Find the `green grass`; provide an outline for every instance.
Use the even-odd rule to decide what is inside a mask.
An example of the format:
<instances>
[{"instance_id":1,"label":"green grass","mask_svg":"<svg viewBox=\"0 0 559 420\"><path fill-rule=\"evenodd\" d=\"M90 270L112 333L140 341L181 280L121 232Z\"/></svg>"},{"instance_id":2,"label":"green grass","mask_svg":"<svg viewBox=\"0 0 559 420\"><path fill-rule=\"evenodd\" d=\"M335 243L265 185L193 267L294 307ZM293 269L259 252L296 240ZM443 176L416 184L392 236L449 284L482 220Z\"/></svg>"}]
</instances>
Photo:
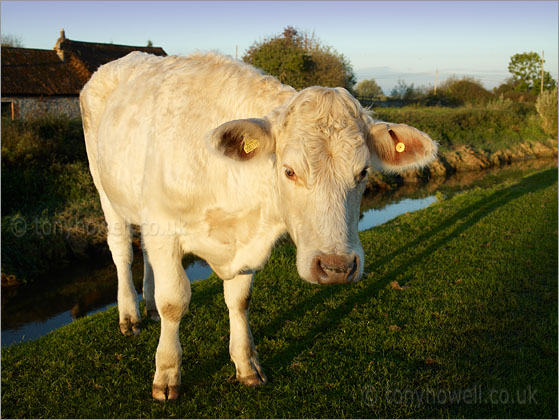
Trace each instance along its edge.
<instances>
[{"instance_id":1,"label":"green grass","mask_svg":"<svg viewBox=\"0 0 559 420\"><path fill-rule=\"evenodd\" d=\"M296 274L294 247L284 243L277 248L265 268L256 275L251 311L251 323L260 358L271 382L260 389L246 389L234 381L234 367L228 356L228 319L220 280L215 277L194 284L190 310L181 323L183 395L175 405L152 402L150 391L160 324L148 322L138 338L123 337L119 332L116 308L77 321L36 341L2 349L2 417L49 418L207 417L300 418L451 417L549 418L557 415L557 170L540 171L503 186L468 191L360 234L366 254L366 276L358 285L321 287L303 283Z\"/></svg>"}]
</instances>

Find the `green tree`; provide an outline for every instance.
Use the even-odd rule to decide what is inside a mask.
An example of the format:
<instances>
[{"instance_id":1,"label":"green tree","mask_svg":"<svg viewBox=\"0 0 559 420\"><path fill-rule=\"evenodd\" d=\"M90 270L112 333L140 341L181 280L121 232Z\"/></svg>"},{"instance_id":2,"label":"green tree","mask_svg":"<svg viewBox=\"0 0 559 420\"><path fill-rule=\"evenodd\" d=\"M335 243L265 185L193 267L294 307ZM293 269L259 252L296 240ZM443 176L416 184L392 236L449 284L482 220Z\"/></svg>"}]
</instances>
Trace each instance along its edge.
<instances>
[{"instance_id":1,"label":"green tree","mask_svg":"<svg viewBox=\"0 0 559 420\"><path fill-rule=\"evenodd\" d=\"M315 85L334 87L341 86L351 90L355 82L355 76L348 60L329 46L324 46L312 35L305 33L299 33L295 28L288 26L281 35L269 38L263 42L253 44L247 51L243 57L243 61L259 68L265 72L276 77L283 83L299 89Z\"/></svg>"},{"instance_id":2,"label":"green tree","mask_svg":"<svg viewBox=\"0 0 559 420\"><path fill-rule=\"evenodd\" d=\"M535 52L527 52L519 54L516 54L511 57L508 68L509 72L512 74L515 85L515 89L518 91L528 91L537 95L541 88L541 76L542 64L541 57ZM555 88L556 84L555 80L552 78L549 72L544 71L544 90L550 90Z\"/></svg>"},{"instance_id":3,"label":"green tree","mask_svg":"<svg viewBox=\"0 0 559 420\"><path fill-rule=\"evenodd\" d=\"M414 84L407 85L405 81L399 78L396 86L392 90L390 95L393 99L406 100L413 100L420 99L423 95L422 89L418 87L418 88L414 87Z\"/></svg>"},{"instance_id":4,"label":"green tree","mask_svg":"<svg viewBox=\"0 0 559 420\"><path fill-rule=\"evenodd\" d=\"M493 89L493 92L496 98L502 97L505 99L509 99L515 102L531 103L535 103L537 96L530 91L521 91L518 87L519 81L514 79L513 77L509 77L498 86Z\"/></svg>"},{"instance_id":5,"label":"green tree","mask_svg":"<svg viewBox=\"0 0 559 420\"><path fill-rule=\"evenodd\" d=\"M473 78L464 76L460 79L454 76L451 76L440 85L439 91L452 102L458 104L483 104L494 98L494 94L484 88L481 82Z\"/></svg>"},{"instance_id":6,"label":"green tree","mask_svg":"<svg viewBox=\"0 0 559 420\"><path fill-rule=\"evenodd\" d=\"M355 87L355 91L358 96L366 98L378 98L382 99L386 97L385 96L381 88L375 80L373 78L361 81Z\"/></svg>"}]
</instances>

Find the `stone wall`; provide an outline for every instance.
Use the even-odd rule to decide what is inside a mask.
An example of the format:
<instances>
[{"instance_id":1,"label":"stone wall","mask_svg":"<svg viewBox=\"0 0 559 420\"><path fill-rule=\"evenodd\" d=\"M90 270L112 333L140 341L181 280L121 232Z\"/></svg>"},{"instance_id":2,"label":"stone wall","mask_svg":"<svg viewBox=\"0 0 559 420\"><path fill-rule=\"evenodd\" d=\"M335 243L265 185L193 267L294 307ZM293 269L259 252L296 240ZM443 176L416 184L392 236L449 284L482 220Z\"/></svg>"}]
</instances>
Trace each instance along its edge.
<instances>
[{"instance_id":1,"label":"stone wall","mask_svg":"<svg viewBox=\"0 0 559 420\"><path fill-rule=\"evenodd\" d=\"M80 118L79 98L75 95L70 97L29 97L25 98L13 97L2 97L2 103L13 103L14 119L26 119L43 117L47 115L60 116L71 118Z\"/></svg>"}]
</instances>

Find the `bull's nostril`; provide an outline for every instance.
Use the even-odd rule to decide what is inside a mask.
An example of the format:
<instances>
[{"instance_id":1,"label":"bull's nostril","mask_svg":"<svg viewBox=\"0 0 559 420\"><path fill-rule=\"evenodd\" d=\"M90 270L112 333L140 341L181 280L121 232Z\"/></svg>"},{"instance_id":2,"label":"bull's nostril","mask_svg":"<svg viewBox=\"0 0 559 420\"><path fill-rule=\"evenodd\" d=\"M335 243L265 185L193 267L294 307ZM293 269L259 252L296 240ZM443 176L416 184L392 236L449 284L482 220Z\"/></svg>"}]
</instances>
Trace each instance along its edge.
<instances>
[{"instance_id":1,"label":"bull's nostril","mask_svg":"<svg viewBox=\"0 0 559 420\"><path fill-rule=\"evenodd\" d=\"M321 281L325 281L328 279L328 275L324 270L322 262L319 257L315 257L314 262L315 272L318 277L318 281L321 282Z\"/></svg>"},{"instance_id":2,"label":"bull's nostril","mask_svg":"<svg viewBox=\"0 0 559 420\"><path fill-rule=\"evenodd\" d=\"M323 254L315 256L313 260L313 275L317 282L321 284L339 284L352 282L356 279L359 265L359 258L355 257L350 260L347 257L335 254Z\"/></svg>"},{"instance_id":3,"label":"bull's nostril","mask_svg":"<svg viewBox=\"0 0 559 420\"><path fill-rule=\"evenodd\" d=\"M348 280L351 281L352 281L356 273L358 267L357 258L356 256L353 261L351 265L351 269L348 275Z\"/></svg>"}]
</instances>

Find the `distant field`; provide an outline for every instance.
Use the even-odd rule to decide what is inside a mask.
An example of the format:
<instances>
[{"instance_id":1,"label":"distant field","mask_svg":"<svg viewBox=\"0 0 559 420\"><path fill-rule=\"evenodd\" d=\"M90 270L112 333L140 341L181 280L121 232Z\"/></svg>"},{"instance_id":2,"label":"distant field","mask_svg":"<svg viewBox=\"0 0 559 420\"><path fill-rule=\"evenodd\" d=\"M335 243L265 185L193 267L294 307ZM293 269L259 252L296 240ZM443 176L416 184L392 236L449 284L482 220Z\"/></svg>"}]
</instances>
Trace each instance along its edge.
<instances>
[{"instance_id":1,"label":"distant field","mask_svg":"<svg viewBox=\"0 0 559 420\"><path fill-rule=\"evenodd\" d=\"M263 270L256 275L250 322L261 360L271 383L257 390L242 387L234 381L235 370L228 354L228 320L220 280L215 277L194 284L190 310L181 323L183 394L177 404L159 404L150 400L153 371L160 324L150 322L136 339L120 335L116 308L77 321L38 340L2 350L2 417L33 418L223 417L284 418L466 417L471 418L549 418L557 416L557 169L540 171L502 186L465 192L360 234L366 255L366 277L358 285L321 287L301 282L295 268L295 249L286 243L277 248Z\"/></svg>"}]
</instances>

